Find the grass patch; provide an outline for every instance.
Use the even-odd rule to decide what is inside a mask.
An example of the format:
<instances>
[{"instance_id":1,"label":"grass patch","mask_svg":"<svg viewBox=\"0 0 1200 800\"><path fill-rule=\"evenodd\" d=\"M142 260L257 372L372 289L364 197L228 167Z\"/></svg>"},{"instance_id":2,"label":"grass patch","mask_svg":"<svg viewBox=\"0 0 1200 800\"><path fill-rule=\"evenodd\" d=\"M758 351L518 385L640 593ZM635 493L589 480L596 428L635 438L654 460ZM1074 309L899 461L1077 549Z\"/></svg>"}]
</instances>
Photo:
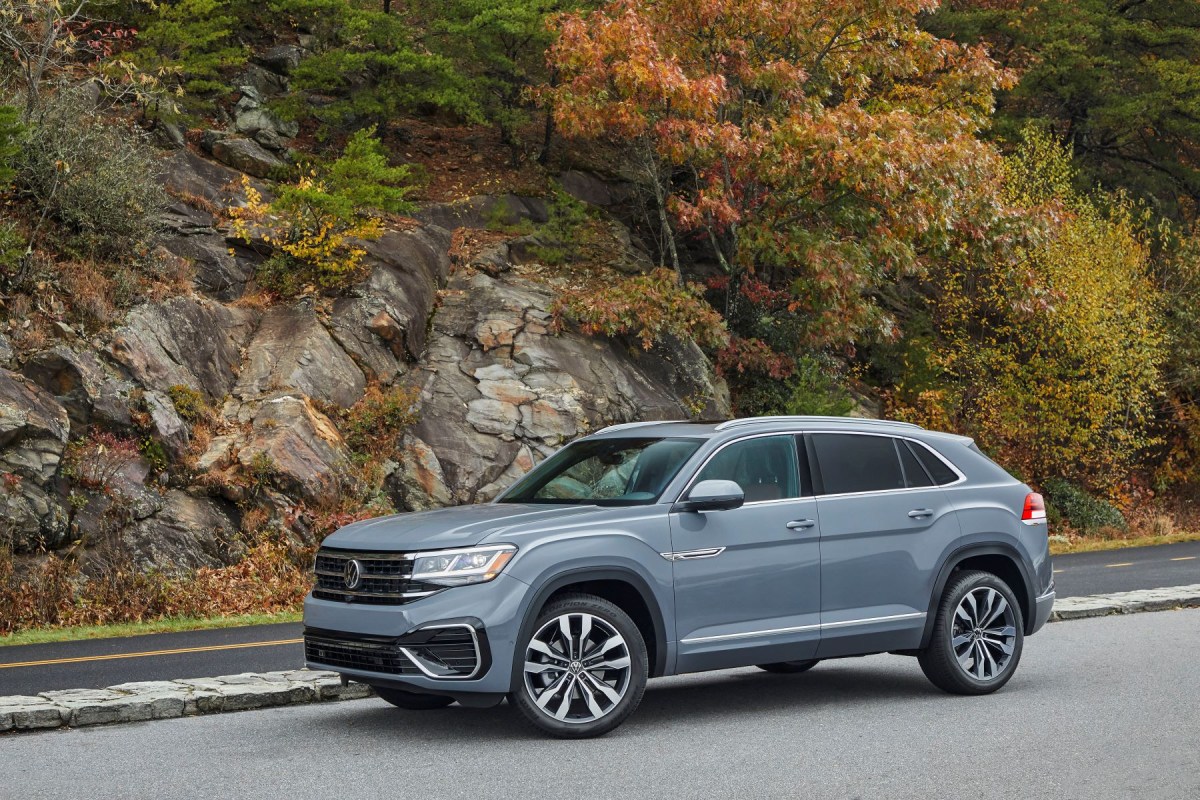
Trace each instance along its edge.
<instances>
[{"instance_id":1,"label":"grass patch","mask_svg":"<svg viewBox=\"0 0 1200 800\"><path fill-rule=\"evenodd\" d=\"M1050 551L1052 556L1077 553L1103 551L1137 547L1162 545L1200 540L1200 532L1178 532L1158 535L1134 535L1122 536L1119 532L1115 536L1098 538L1093 536L1072 538L1065 542L1050 540Z\"/></svg>"},{"instance_id":2,"label":"grass patch","mask_svg":"<svg viewBox=\"0 0 1200 800\"><path fill-rule=\"evenodd\" d=\"M302 613L297 610L267 614L249 614L209 618L183 617L169 618L146 622L26 630L0 637L0 647L134 636L159 633L191 631L296 622L302 620Z\"/></svg>"}]
</instances>

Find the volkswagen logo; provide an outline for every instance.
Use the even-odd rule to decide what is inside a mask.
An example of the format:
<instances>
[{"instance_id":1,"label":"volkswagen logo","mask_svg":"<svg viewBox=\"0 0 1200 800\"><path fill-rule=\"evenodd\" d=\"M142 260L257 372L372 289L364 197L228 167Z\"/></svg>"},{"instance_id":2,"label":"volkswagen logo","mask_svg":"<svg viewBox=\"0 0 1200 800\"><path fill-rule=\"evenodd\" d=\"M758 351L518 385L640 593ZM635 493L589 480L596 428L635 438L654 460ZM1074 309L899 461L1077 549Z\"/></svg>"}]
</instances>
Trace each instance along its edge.
<instances>
[{"instance_id":1,"label":"volkswagen logo","mask_svg":"<svg viewBox=\"0 0 1200 800\"><path fill-rule=\"evenodd\" d=\"M343 578L346 589L351 590L357 589L362 584L362 565L358 560L352 559L345 563Z\"/></svg>"}]
</instances>

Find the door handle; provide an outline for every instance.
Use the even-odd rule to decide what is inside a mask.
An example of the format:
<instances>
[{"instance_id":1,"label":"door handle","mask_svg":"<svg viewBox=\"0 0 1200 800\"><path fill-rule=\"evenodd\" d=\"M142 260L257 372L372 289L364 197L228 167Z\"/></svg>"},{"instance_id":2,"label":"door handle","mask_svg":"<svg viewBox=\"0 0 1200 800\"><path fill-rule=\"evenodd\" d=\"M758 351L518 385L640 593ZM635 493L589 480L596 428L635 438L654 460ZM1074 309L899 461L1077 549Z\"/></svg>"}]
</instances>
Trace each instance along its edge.
<instances>
[{"instance_id":1,"label":"door handle","mask_svg":"<svg viewBox=\"0 0 1200 800\"><path fill-rule=\"evenodd\" d=\"M927 517L931 517L934 513L933 509L924 508L920 509L915 509L907 513L909 518L917 519Z\"/></svg>"},{"instance_id":2,"label":"door handle","mask_svg":"<svg viewBox=\"0 0 1200 800\"><path fill-rule=\"evenodd\" d=\"M799 530L812 528L816 525L816 521L811 519L803 519L799 520L794 520L786 523L786 528L790 530Z\"/></svg>"}]
</instances>

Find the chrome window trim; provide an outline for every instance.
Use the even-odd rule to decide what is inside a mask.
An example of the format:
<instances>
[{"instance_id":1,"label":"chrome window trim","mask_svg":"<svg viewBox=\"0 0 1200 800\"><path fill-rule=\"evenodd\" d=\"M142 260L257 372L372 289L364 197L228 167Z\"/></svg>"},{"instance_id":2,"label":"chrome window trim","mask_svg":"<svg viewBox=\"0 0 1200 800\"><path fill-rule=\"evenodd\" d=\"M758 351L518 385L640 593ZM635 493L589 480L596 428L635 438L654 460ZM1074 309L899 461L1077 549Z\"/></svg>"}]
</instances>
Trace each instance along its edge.
<instances>
[{"instance_id":1,"label":"chrome window trim","mask_svg":"<svg viewBox=\"0 0 1200 800\"><path fill-rule=\"evenodd\" d=\"M470 633L476 657L476 667L470 674L463 676L456 675L452 676L439 675L429 670L422 664L421 660L406 647L398 647L399 651L406 657L427 677L437 680L467 680L475 677L479 672L482 666L482 655L477 632L473 626L465 623L452 623L425 626L418 628L417 631L426 630L457 628L466 628Z\"/></svg>"},{"instance_id":2,"label":"chrome window trim","mask_svg":"<svg viewBox=\"0 0 1200 800\"><path fill-rule=\"evenodd\" d=\"M830 498L852 497L942 489L960 485L968 480L965 474L936 450L920 440L900 434L869 431L847 431L825 430L793 431L780 430L754 434L738 438L725 443L709 454L688 479L684 488L673 502L681 502L694 487L697 477L714 457L728 446L753 439L771 436L796 436L804 434L854 435L882 437L909 442L924 448L940 460L958 476L956 480L950 483L923 487L909 487L898 489L885 489L846 493L825 493L772 500L745 502L742 507Z\"/></svg>"},{"instance_id":3,"label":"chrome window trim","mask_svg":"<svg viewBox=\"0 0 1200 800\"><path fill-rule=\"evenodd\" d=\"M716 641L724 641L778 634L800 632L811 630L819 630L832 629L884 622L923 618L927 616L927 612L914 612L908 613L827 623L814 624L808 625L720 635L689 638L682 639L680 644L692 644Z\"/></svg>"},{"instance_id":4,"label":"chrome window trim","mask_svg":"<svg viewBox=\"0 0 1200 800\"><path fill-rule=\"evenodd\" d=\"M615 424L607 426L588 434L590 436L621 430L627 430L647 426L686 423L691 420L650 420Z\"/></svg>"}]
</instances>

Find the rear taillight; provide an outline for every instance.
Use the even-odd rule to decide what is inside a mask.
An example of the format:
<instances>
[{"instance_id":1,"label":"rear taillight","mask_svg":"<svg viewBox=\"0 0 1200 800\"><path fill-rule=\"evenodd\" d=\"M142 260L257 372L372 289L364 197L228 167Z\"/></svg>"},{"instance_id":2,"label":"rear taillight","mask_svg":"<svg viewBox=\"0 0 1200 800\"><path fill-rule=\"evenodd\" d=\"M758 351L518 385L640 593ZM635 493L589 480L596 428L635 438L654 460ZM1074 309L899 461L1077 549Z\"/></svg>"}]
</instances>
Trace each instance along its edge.
<instances>
[{"instance_id":1,"label":"rear taillight","mask_svg":"<svg viewBox=\"0 0 1200 800\"><path fill-rule=\"evenodd\" d=\"M1025 499L1021 517L1022 522L1029 525L1042 524L1046 524L1046 513L1045 504L1042 496L1037 493L1029 493Z\"/></svg>"}]
</instances>

